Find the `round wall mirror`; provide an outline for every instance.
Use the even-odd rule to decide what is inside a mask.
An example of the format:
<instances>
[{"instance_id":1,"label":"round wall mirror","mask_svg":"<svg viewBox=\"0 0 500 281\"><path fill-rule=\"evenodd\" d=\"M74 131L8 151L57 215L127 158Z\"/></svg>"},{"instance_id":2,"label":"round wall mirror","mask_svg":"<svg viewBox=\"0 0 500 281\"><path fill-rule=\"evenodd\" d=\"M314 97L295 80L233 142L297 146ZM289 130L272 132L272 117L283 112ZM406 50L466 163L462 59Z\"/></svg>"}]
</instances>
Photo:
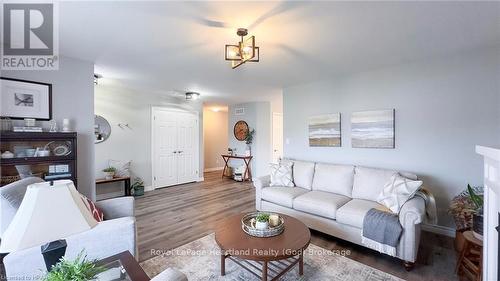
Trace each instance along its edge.
<instances>
[{"instance_id":1,"label":"round wall mirror","mask_svg":"<svg viewBox=\"0 0 500 281\"><path fill-rule=\"evenodd\" d=\"M111 127L108 121L103 117L99 115L95 115L94 127L95 137L95 144L100 143L108 139L111 133Z\"/></svg>"}]
</instances>

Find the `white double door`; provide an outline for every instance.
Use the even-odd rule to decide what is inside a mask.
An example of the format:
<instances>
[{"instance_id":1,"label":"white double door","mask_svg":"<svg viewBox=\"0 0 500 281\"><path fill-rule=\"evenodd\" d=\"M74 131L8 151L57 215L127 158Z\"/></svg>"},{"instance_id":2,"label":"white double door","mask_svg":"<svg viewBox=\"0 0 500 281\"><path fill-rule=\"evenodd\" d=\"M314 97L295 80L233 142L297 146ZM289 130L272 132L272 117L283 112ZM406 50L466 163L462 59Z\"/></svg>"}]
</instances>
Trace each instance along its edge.
<instances>
[{"instance_id":1,"label":"white double door","mask_svg":"<svg viewBox=\"0 0 500 281\"><path fill-rule=\"evenodd\" d=\"M189 112L172 110L161 108L153 107L152 112L152 153L153 187L158 188L179 184L198 181L199 177L199 120L197 112Z\"/></svg>"}]
</instances>

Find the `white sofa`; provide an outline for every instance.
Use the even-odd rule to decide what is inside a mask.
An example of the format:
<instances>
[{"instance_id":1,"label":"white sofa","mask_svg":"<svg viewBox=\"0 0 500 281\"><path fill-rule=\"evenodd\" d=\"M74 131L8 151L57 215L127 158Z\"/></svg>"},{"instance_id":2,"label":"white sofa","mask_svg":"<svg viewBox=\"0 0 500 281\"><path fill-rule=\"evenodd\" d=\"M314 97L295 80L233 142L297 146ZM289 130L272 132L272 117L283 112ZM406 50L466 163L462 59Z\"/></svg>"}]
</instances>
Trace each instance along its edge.
<instances>
[{"instance_id":1,"label":"white sofa","mask_svg":"<svg viewBox=\"0 0 500 281\"><path fill-rule=\"evenodd\" d=\"M292 216L302 221L310 228L361 245L361 238L364 215L372 208L389 210L375 201L381 192L385 184L397 171L349 165L341 165L289 160L293 162L293 181L296 187L270 187L270 177L266 176L254 179L254 184L256 188L256 209L262 211L278 212ZM425 216L425 202L423 198L415 196L404 204L399 214L399 220L403 228L403 232L396 250L398 259L404 260L405 268L410 269L416 260L420 238L420 225ZM417 179L417 175L399 172L403 176L413 179Z\"/></svg>"}]
</instances>

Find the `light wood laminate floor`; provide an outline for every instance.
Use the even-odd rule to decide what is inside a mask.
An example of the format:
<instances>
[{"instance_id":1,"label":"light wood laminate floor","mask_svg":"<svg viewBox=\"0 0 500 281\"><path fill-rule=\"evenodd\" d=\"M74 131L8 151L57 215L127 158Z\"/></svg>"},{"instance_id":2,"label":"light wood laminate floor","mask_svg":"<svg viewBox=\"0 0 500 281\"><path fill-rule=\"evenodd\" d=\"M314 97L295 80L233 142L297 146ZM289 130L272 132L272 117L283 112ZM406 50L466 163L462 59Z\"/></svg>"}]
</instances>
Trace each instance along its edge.
<instances>
[{"instance_id":1,"label":"light wood laminate floor","mask_svg":"<svg viewBox=\"0 0 500 281\"><path fill-rule=\"evenodd\" d=\"M204 175L206 181L158 189L147 193L143 196L136 199L136 214L138 229L139 256L141 261L151 258L151 250L169 250L195 240L213 232L215 227L220 220L233 214L255 210L255 192L251 183L241 183L226 179L221 179L220 172L211 172ZM312 231L312 244L328 249L343 249L350 250L349 258L407 280L457 280L454 270L456 258L456 254L453 248L453 239L423 231L417 264L413 270L408 272L404 269L400 261L365 248L316 231Z\"/></svg>"}]
</instances>

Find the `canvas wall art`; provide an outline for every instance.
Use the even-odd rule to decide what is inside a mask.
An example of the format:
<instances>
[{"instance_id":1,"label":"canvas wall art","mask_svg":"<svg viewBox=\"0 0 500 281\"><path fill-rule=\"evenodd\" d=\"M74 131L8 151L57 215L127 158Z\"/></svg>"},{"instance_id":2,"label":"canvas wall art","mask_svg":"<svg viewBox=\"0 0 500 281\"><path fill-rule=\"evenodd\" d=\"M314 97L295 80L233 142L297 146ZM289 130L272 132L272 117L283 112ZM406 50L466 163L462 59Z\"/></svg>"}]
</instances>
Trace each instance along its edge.
<instances>
[{"instance_id":1,"label":"canvas wall art","mask_svg":"<svg viewBox=\"0 0 500 281\"><path fill-rule=\"evenodd\" d=\"M52 116L51 107L51 103L52 85L44 83L6 78L2 77L0 80L0 93L1 117L7 117L13 119L33 118L40 120L50 120Z\"/></svg>"},{"instance_id":2,"label":"canvas wall art","mask_svg":"<svg viewBox=\"0 0 500 281\"><path fill-rule=\"evenodd\" d=\"M309 117L309 145L312 147L341 147L341 116L339 112L334 114L329 114Z\"/></svg>"},{"instance_id":3,"label":"canvas wall art","mask_svg":"<svg viewBox=\"0 0 500 281\"><path fill-rule=\"evenodd\" d=\"M352 148L395 148L395 141L394 126L395 112L394 108L389 110L365 111L352 113L351 120L351 132Z\"/></svg>"}]
</instances>

